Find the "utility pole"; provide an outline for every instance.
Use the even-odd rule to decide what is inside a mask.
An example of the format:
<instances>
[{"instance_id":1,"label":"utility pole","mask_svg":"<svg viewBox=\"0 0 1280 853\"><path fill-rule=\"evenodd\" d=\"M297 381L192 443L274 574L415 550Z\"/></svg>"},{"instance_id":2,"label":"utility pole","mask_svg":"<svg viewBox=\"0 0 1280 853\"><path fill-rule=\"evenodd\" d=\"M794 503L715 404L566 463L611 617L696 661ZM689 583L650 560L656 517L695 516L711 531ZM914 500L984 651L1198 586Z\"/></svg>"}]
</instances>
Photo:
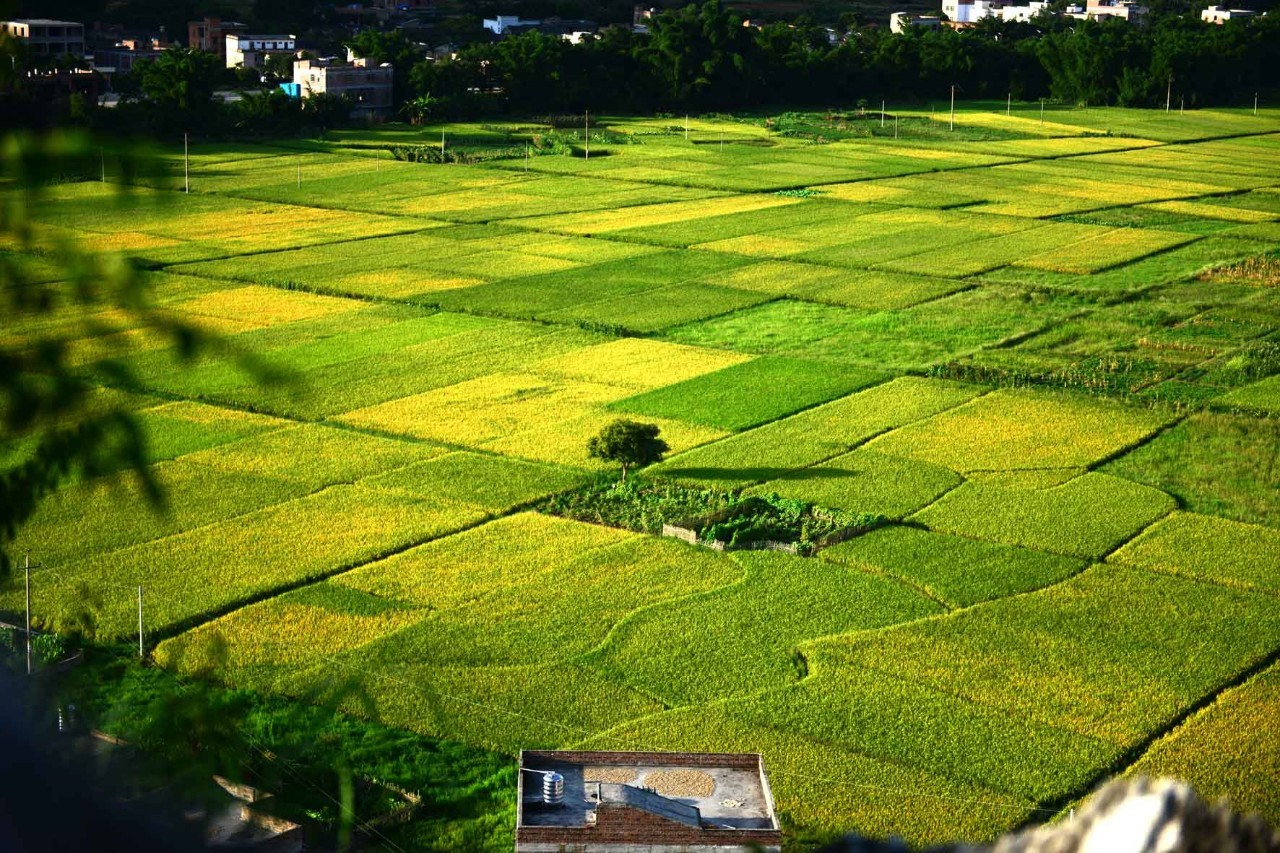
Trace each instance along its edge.
<instances>
[{"instance_id":1,"label":"utility pole","mask_svg":"<svg viewBox=\"0 0 1280 853\"><path fill-rule=\"evenodd\" d=\"M445 130L442 129L441 136L441 144L440 148L441 154L441 162L444 163L445 145Z\"/></svg>"},{"instance_id":2,"label":"utility pole","mask_svg":"<svg viewBox=\"0 0 1280 853\"><path fill-rule=\"evenodd\" d=\"M954 132L955 124L955 93L956 87L953 83L950 90L950 130Z\"/></svg>"},{"instance_id":3,"label":"utility pole","mask_svg":"<svg viewBox=\"0 0 1280 853\"><path fill-rule=\"evenodd\" d=\"M1170 112L1171 104L1171 89L1173 76L1170 74L1167 81L1166 104L1166 113Z\"/></svg>"},{"instance_id":4,"label":"utility pole","mask_svg":"<svg viewBox=\"0 0 1280 853\"><path fill-rule=\"evenodd\" d=\"M882 98L882 106L880 120L880 125L882 129L885 125L885 102Z\"/></svg>"},{"instance_id":5,"label":"utility pole","mask_svg":"<svg viewBox=\"0 0 1280 853\"><path fill-rule=\"evenodd\" d=\"M185 191L188 195L190 190L189 183L189 133L184 131L184 179Z\"/></svg>"},{"instance_id":6,"label":"utility pole","mask_svg":"<svg viewBox=\"0 0 1280 853\"><path fill-rule=\"evenodd\" d=\"M584 111L584 138L585 154L584 159L589 160L590 149L589 148L589 111Z\"/></svg>"},{"instance_id":7,"label":"utility pole","mask_svg":"<svg viewBox=\"0 0 1280 853\"><path fill-rule=\"evenodd\" d=\"M1007 102L1006 115L1011 117L1011 91L1007 96Z\"/></svg>"},{"instance_id":8,"label":"utility pole","mask_svg":"<svg viewBox=\"0 0 1280 853\"><path fill-rule=\"evenodd\" d=\"M138 651L140 660L145 657L144 647L143 601L143 586L138 586L137 591L138 619Z\"/></svg>"},{"instance_id":9,"label":"utility pole","mask_svg":"<svg viewBox=\"0 0 1280 853\"><path fill-rule=\"evenodd\" d=\"M28 553L24 560L25 572L26 626L26 671L29 676L32 672L31 614L31 596L30 575L31 567Z\"/></svg>"}]
</instances>

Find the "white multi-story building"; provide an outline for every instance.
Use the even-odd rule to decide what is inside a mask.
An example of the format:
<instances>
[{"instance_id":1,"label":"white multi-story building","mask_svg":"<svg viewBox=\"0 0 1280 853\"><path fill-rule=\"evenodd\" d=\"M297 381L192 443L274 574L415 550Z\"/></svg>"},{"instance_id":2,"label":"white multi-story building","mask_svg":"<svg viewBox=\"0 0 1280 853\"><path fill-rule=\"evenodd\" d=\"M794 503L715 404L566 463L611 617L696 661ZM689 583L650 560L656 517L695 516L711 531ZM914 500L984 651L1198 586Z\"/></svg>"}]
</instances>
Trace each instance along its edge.
<instances>
[{"instance_id":1,"label":"white multi-story building","mask_svg":"<svg viewBox=\"0 0 1280 853\"><path fill-rule=\"evenodd\" d=\"M82 57L86 56L84 25L80 23L45 19L20 19L8 21L0 21L0 32L7 33L25 44L28 51L36 57L56 57L64 55Z\"/></svg>"},{"instance_id":2,"label":"white multi-story building","mask_svg":"<svg viewBox=\"0 0 1280 853\"><path fill-rule=\"evenodd\" d=\"M939 29L942 20L937 16L918 15L907 12L895 12L890 15L890 30L894 33L902 33L913 27L928 29Z\"/></svg>"},{"instance_id":3,"label":"white multi-story building","mask_svg":"<svg viewBox=\"0 0 1280 853\"><path fill-rule=\"evenodd\" d=\"M328 60L300 60L294 63L294 83L298 90L296 94L303 98L318 94L331 94L351 98L354 113L383 114L391 110L394 69L390 63L374 64L363 58L347 62Z\"/></svg>"},{"instance_id":4,"label":"white multi-story building","mask_svg":"<svg viewBox=\"0 0 1280 853\"><path fill-rule=\"evenodd\" d=\"M261 67L263 59L269 54L284 53L293 54L296 49L296 37L292 35L268 35L226 34L225 39L226 68L242 67L253 69Z\"/></svg>"},{"instance_id":5,"label":"white multi-story building","mask_svg":"<svg viewBox=\"0 0 1280 853\"><path fill-rule=\"evenodd\" d=\"M1230 20L1256 17L1258 13L1252 10L1240 9L1232 9L1222 6L1208 6L1201 14L1202 21L1220 25Z\"/></svg>"},{"instance_id":6,"label":"white multi-story building","mask_svg":"<svg viewBox=\"0 0 1280 853\"><path fill-rule=\"evenodd\" d=\"M1131 0L1087 0L1085 11L1085 17L1095 19L1117 18L1133 23L1140 21L1146 12L1146 8Z\"/></svg>"},{"instance_id":7,"label":"white multi-story building","mask_svg":"<svg viewBox=\"0 0 1280 853\"><path fill-rule=\"evenodd\" d=\"M512 16L499 15L492 19L482 19L482 26L494 34L501 36L514 29L537 27L542 21L535 19L522 19L518 15Z\"/></svg>"},{"instance_id":8,"label":"white multi-story building","mask_svg":"<svg viewBox=\"0 0 1280 853\"><path fill-rule=\"evenodd\" d=\"M1049 3L1044 0L1031 0L1025 5L1006 4L1003 0L942 0L942 12L952 26L969 26L987 17L998 18L1004 21L1030 21L1037 15L1049 9ZM1087 5L1066 7L1065 16L1082 20L1091 19L1117 18L1130 22L1139 21L1147 10L1135 0L1087 0ZM1201 16L1208 20L1207 11ZM1209 7L1213 10L1221 7Z\"/></svg>"},{"instance_id":9,"label":"white multi-story building","mask_svg":"<svg viewBox=\"0 0 1280 853\"><path fill-rule=\"evenodd\" d=\"M1031 0L1028 5L1008 5L1000 8L1000 16L1005 21L1015 21L1028 22L1037 15L1049 8L1048 0Z\"/></svg>"},{"instance_id":10,"label":"white multi-story building","mask_svg":"<svg viewBox=\"0 0 1280 853\"><path fill-rule=\"evenodd\" d=\"M999 17L1003 3L998 0L942 0L942 12L952 24L973 24L986 17Z\"/></svg>"}]
</instances>

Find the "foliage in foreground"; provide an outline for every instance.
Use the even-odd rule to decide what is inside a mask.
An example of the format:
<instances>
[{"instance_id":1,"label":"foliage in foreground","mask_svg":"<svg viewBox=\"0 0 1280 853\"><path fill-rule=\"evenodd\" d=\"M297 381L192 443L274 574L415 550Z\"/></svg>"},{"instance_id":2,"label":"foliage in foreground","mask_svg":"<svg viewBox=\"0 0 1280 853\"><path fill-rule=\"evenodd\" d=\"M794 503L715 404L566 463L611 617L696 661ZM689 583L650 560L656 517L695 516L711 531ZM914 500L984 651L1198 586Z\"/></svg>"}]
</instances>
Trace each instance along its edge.
<instances>
[{"instance_id":1,"label":"foliage in foreground","mask_svg":"<svg viewBox=\"0 0 1280 853\"><path fill-rule=\"evenodd\" d=\"M355 821L360 824L410 805L400 791L422 797L410 823L385 825L380 832L402 847L438 851L458 849L494 849L509 845L514 818L514 768L510 758L452 741L434 739L334 712L330 695L318 693L310 697L317 705L177 678L157 668L140 666L128 656L95 649L84 666L71 672L60 692L61 701L76 704L80 720L141 748L135 783L175 786L178 791L204 791L208 786L208 775L217 772L272 793L272 813L332 832L342 824L337 805L344 778L353 781Z\"/></svg>"},{"instance_id":2,"label":"foliage in foreground","mask_svg":"<svg viewBox=\"0 0 1280 853\"><path fill-rule=\"evenodd\" d=\"M0 291L7 323L36 323L41 332L30 338L0 340L0 419L6 440L31 442L31 452L0 467L0 577L7 573L12 563L8 548L18 529L35 512L38 502L73 472L90 476L125 465L136 474L152 502L161 501L161 491L146 470L146 441L127 405L101 405L91 392L96 385L126 383L133 377L118 361L104 360L91 369L81 368L70 357L74 343L92 334L114 312L116 330L141 329L173 340L180 356L190 357L200 338L190 325L156 309L134 267L121 256L99 256L68 241L58 241L48 256L61 282L33 278L7 253L0 255ZM9 191L0 210L0 243L21 250L37 249L43 237L35 220L48 184L86 175L94 158L89 139L79 136L36 138L9 135L0 141L0 179Z\"/></svg>"}]
</instances>

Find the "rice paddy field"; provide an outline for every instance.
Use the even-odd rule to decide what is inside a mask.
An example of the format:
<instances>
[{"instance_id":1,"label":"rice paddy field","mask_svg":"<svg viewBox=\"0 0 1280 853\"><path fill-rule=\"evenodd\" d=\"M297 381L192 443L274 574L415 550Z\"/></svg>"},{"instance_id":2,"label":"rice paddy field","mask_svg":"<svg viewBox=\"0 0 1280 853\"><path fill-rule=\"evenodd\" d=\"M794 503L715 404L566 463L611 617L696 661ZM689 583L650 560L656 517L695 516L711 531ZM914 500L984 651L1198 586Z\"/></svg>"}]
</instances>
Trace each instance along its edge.
<instances>
[{"instance_id":1,"label":"rice paddy field","mask_svg":"<svg viewBox=\"0 0 1280 853\"><path fill-rule=\"evenodd\" d=\"M1050 110L1029 104L1013 113L961 110L962 138L912 132L930 113L902 114L905 132L833 141L775 135L763 119L601 119L630 145L594 144L588 157L545 155L436 166L392 160L391 145L438 143L440 128L373 128L314 142L194 145L186 193L179 150L122 201L116 179L56 185L35 213L48 247L65 239L136 260L160 309L224 340L192 361L113 314L4 323L5 343L32 346L59 323L85 323L71 356L88 370L113 358L137 379L95 392L135 413L148 434L152 472L170 500L155 512L132 477L75 478L42 503L13 546L42 564L33 595L38 623L56 628L91 601L101 642L127 642L136 629L136 587L145 587L149 642L158 665L275 695L313 697L340 681L347 713L513 755L523 748L572 747L763 752L792 848L846 830L928 844L994 835L1055 817L1115 773L1171 774L1280 824L1280 680L1280 277L1280 111ZM586 440L618 416L657 423L672 452L642 475L699 487L789 498L884 519L877 528L810 556L710 549L540 512L544 499L583 487L607 469L587 456ZM0 247L30 279L58 281L50 254ZM0 459L12 466L32 447L6 440ZM244 368L246 354L279 374L272 383ZM20 593L6 590L0 609L17 613Z\"/></svg>"}]
</instances>

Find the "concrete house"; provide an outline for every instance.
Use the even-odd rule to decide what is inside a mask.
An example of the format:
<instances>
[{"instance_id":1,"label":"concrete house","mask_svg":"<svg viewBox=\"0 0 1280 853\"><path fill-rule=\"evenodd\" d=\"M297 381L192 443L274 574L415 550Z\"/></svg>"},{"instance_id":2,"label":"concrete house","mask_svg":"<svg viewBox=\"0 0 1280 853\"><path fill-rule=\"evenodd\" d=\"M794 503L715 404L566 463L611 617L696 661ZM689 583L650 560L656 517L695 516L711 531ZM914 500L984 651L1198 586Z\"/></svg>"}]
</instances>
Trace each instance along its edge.
<instances>
[{"instance_id":1,"label":"concrete house","mask_svg":"<svg viewBox=\"0 0 1280 853\"><path fill-rule=\"evenodd\" d=\"M781 851L781 834L764 765L759 754L730 754L592 751L525 751L520 756L515 853L558 853L568 849L584 853L745 853L749 850Z\"/></svg>"},{"instance_id":2,"label":"concrete house","mask_svg":"<svg viewBox=\"0 0 1280 853\"><path fill-rule=\"evenodd\" d=\"M247 26L241 22L223 21L216 17L206 17L200 20L188 22L188 35L187 44L189 48L215 53L226 60L226 36L239 34L247 31Z\"/></svg>"},{"instance_id":3,"label":"concrete house","mask_svg":"<svg viewBox=\"0 0 1280 853\"><path fill-rule=\"evenodd\" d=\"M1257 17L1257 11L1242 9L1232 9L1222 6L1215 5L1208 7L1200 13L1202 21L1221 25L1229 20Z\"/></svg>"},{"instance_id":4,"label":"concrete house","mask_svg":"<svg viewBox=\"0 0 1280 853\"><path fill-rule=\"evenodd\" d=\"M938 29L941 25L941 19L937 16L918 15L908 12L895 12L890 15L890 28L891 32L899 34L906 32L911 28Z\"/></svg>"},{"instance_id":5,"label":"concrete house","mask_svg":"<svg viewBox=\"0 0 1280 853\"><path fill-rule=\"evenodd\" d=\"M20 19L0 22L0 32L4 32L24 43L29 53L39 57L57 57L65 55L84 57L86 53L84 25L80 23L45 19Z\"/></svg>"},{"instance_id":6,"label":"concrete house","mask_svg":"<svg viewBox=\"0 0 1280 853\"><path fill-rule=\"evenodd\" d=\"M1095 19L1118 18L1131 23L1139 22L1144 16L1146 12L1146 8L1131 0L1087 0L1085 11L1086 17Z\"/></svg>"},{"instance_id":7,"label":"concrete house","mask_svg":"<svg viewBox=\"0 0 1280 853\"><path fill-rule=\"evenodd\" d=\"M494 35L499 36L534 28L541 24L541 19L523 19L518 15L498 15L493 18L482 19L482 27Z\"/></svg>"},{"instance_id":8,"label":"concrete house","mask_svg":"<svg viewBox=\"0 0 1280 853\"><path fill-rule=\"evenodd\" d=\"M225 44L225 61L228 68L242 67L250 69L260 68L266 57L272 54L293 54L296 49L296 37L292 35L268 35L228 34L224 36Z\"/></svg>"},{"instance_id":9,"label":"concrete house","mask_svg":"<svg viewBox=\"0 0 1280 853\"><path fill-rule=\"evenodd\" d=\"M385 115L391 111L394 70L391 64L375 64L363 58L345 62L325 59L315 60L300 60L294 63L294 84L298 96L304 98L323 93L349 97L353 103L353 113L369 115Z\"/></svg>"}]
</instances>

